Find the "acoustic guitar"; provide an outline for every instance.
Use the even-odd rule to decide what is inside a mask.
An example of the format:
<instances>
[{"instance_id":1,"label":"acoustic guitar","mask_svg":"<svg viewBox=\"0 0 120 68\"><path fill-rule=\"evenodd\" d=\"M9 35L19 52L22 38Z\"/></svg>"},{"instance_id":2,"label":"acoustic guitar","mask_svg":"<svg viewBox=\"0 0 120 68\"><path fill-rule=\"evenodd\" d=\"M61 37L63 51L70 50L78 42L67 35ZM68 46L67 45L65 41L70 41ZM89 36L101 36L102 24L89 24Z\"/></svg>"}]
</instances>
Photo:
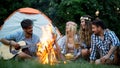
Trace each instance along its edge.
<instances>
[{"instance_id":1,"label":"acoustic guitar","mask_svg":"<svg viewBox=\"0 0 120 68\"><path fill-rule=\"evenodd\" d=\"M22 53L22 49L29 47L27 46L26 45L25 41L21 41L19 42L18 43L20 47L20 48L21 49L17 50L12 46L8 45L4 45L4 44L0 46L0 57L4 59L4 60L8 60L14 57L15 55L20 53L21 51Z\"/></svg>"}]
</instances>

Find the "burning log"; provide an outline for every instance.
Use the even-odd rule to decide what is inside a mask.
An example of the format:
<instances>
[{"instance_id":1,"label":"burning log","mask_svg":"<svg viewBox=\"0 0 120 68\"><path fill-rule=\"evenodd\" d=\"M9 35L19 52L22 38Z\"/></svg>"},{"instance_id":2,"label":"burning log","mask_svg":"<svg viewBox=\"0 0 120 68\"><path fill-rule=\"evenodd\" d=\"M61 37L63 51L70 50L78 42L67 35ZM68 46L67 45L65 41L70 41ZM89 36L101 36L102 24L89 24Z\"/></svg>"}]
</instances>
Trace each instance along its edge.
<instances>
[{"instance_id":1,"label":"burning log","mask_svg":"<svg viewBox=\"0 0 120 68\"><path fill-rule=\"evenodd\" d=\"M40 62L40 63L44 64L48 64L53 65L58 62L56 57L55 52L53 46L54 41L48 40L50 41L44 42L48 44L47 45L40 43L38 43L38 46L37 55Z\"/></svg>"}]
</instances>

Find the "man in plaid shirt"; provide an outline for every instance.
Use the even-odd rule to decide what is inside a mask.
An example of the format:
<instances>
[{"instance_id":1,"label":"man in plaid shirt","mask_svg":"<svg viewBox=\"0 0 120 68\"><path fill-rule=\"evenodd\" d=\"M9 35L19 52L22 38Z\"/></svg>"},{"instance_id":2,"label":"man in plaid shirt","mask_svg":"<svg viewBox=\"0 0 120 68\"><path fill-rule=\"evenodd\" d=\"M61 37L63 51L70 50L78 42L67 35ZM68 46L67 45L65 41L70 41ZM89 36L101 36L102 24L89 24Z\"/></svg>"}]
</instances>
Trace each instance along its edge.
<instances>
[{"instance_id":1,"label":"man in plaid shirt","mask_svg":"<svg viewBox=\"0 0 120 68\"><path fill-rule=\"evenodd\" d=\"M114 56L114 52L119 45L119 40L117 36L116 36L114 32L108 29L106 29L106 28L103 21L102 21L98 19L96 21L95 19L92 23L92 29L93 33L91 37L91 52L90 59L90 63L94 63L95 61L95 64L102 64L100 63L105 64L109 64L113 62ZM96 53L99 53L100 57L101 58L96 58L96 57L98 54Z\"/></svg>"}]
</instances>

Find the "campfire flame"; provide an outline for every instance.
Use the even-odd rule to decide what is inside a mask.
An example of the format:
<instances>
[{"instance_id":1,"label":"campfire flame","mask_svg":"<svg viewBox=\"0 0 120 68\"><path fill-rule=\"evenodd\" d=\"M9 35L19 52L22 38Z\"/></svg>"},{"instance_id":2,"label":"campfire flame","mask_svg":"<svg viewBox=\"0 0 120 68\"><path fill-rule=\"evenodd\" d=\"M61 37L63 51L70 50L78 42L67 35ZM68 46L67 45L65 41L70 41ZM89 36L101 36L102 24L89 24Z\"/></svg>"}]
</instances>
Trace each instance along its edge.
<instances>
[{"instance_id":1,"label":"campfire flame","mask_svg":"<svg viewBox=\"0 0 120 68\"><path fill-rule=\"evenodd\" d=\"M54 43L54 39L52 38L47 38L47 35L42 37L44 38L40 41L42 42L40 42L36 45L38 46L37 53L36 53L40 62L40 63L44 64L48 64L53 65L58 62L56 57L55 52L53 47ZM51 31L52 33L51 27L49 33ZM47 32L47 34L48 34L48 33Z\"/></svg>"}]
</instances>

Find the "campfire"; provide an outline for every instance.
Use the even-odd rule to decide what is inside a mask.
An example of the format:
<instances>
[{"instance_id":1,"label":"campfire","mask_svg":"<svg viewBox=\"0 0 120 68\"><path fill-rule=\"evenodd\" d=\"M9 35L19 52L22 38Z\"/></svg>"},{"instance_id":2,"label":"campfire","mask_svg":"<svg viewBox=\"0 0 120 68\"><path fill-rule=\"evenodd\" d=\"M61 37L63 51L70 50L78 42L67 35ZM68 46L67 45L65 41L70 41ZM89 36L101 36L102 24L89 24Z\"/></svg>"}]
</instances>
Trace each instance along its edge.
<instances>
[{"instance_id":1,"label":"campfire","mask_svg":"<svg viewBox=\"0 0 120 68\"><path fill-rule=\"evenodd\" d=\"M48 64L53 65L58 62L57 60L53 46L54 44L54 39L52 38L46 38L49 36L45 35L47 36L44 35L42 41L41 39L41 43L40 41L37 45L38 46L37 53L38 58L40 63L44 64ZM47 32L47 34L48 34L48 33Z\"/></svg>"}]
</instances>

